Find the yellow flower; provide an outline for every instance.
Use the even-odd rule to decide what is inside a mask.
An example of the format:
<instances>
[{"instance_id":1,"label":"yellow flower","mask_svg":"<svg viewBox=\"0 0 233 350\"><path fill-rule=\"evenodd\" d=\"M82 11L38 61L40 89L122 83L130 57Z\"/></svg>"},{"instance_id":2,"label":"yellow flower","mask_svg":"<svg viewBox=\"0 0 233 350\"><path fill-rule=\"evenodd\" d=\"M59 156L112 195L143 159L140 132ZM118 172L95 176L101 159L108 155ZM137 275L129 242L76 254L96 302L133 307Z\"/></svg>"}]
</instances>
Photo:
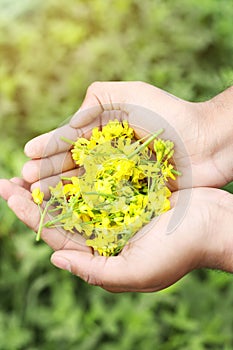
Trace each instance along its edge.
<instances>
[{"instance_id":1,"label":"yellow flower","mask_svg":"<svg viewBox=\"0 0 233 350\"><path fill-rule=\"evenodd\" d=\"M51 195L57 198L63 197L63 184L61 180L54 188L50 186L49 188Z\"/></svg>"},{"instance_id":2,"label":"yellow flower","mask_svg":"<svg viewBox=\"0 0 233 350\"><path fill-rule=\"evenodd\" d=\"M109 178L99 179L97 179L94 186L95 186L95 190L100 193L111 194L112 194L112 192L113 182L111 177L107 177Z\"/></svg>"},{"instance_id":3,"label":"yellow flower","mask_svg":"<svg viewBox=\"0 0 233 350\"><path fill-rule=\"evenodd\" d=\"M100 177L105 177L111 175L115 182L117 180L118 182L123 179L127 179L131 176L132 176L135 165L135 162L127 159L127 158L114 158L104 162L103 167L98 173L97 176Z\"/></svg>"},{"instance_id":4,"label":"yellow flower","mask_svg":"<svg viewBox=\"0 0 233 350\"><path fill-rule=\"evenodd\" d=\"M112 165L115 167L115 172L114 176L118 179L118 181L121 179L130 177L132 175L135 164L134 161L133 161L126 159L116 159L115 164Z\"/></svg>"},{"instance_id":5,"label":"yellow flower","mask_svg":"<svg viewBox=\"0 0 233 350\"><path fill-rule=\"evenodd\" d=\"M161 208L161 212L163 213L169 210L170 210L171 206L170 207L170 202L166 197L164 201L164 202Z\"/></svg>"},{"instance_id":6,"label":"yellow flower","mask_svg":"<svg viewBox=\"0 0 233 350\"><path fill-rule=\"evenodd\" d=\"M156 157L158 162L161 162L164 156L165 149L166 149L164 141L160 139L154 141L154 149L156 153Z\"/></svg>"},{"instance_id":7,"label":"yellow flower","mask_svg":"<svg viewBox=\"0 0 233 350\"><path fill-rule=\"evenodd\" d=\"M44 194L45 193L41 192L39 188L35 188L32 192L32 197L34 202L39 205L42 204L44 196Z\"/></svg>"},{"instance_id":8,"label":"yellow flower","mask_svg":"<svg viewBox=\"0 0 233 350\"><path fill-rule=\"evenodd\" d=\"M123 131L123 127L121 123L117 120L113 121L109 121L109 123L103 127L102 132L102 133L106 140L110 140L114 138L119 137L121 136Z\"/></svg>"},{"instance_id":9,"label":"yellow flower","mask_svg":"<svg viewBox=\"0 0 233 350\"><path fill-rule=\"evenodd\" d=\"M130 128L128 123L125 119L122 123L124 128L124 132L127 137L132 139L134 136L134 131L131 127Z\"/></svg>"},{"instance_id":10,"label":"yellow flower","mask_svg":"<svg viewBox=\"0 0 233 350\"><path fill-rule=\"evenodd\" d=\"M95 224L95 227L99 228L103 227L101 228L109 228L110 226L110 221L108 217L107 216L103 216L105 217L102 217L102 221L98 223Z\"/></svg>"},{"instance_id":11,"label":"yellow flower","mask_svg":"<svg viewBox=\"0 0 233 350\"><path fill-rule=\"evenodd\" d=\"M124 223L126 226L129 225L135 221L135 218L134 217L129 215L130 214L126 214L124 217Z\"/></svg>"},{"instance_id":12,"label":"yellow flower","mask_svg":"<svg viewBox=\"0 0 233 350\"><path fill-rule=\"evenodd\" d=\"M173 173L172 174L173 166L172 164L168 164L167 161L167 159L164 163L164 166L162 168L162 173L164 177L164 178L166 182L168 178L172 178L170 179L174 180L176 179Z\"/></svg>"},{"instance_id":13,"label":"yellow flower","mask_svg":"<svg viewBox=\"0 0 233 350\"><path fill-rule=\"evenodd\" d=\"M72 183L70 184L65 184L63 187L63 194L65 195L69 194L70 195L76 195L80 194L80 188L79 181L78 177L72 177L71 179Z\"/></svg>"},{"instance_id":14,"label":"yellow flower","mask_svg":"<svg viewBox=\"0 0 233 350\"><path fill-rule=\"evenodd\" d=\"M139 181L140 180L144 179L146 176L142 170L138 168L134 167L133 170L133 176L132 180L134 183L138 183Z\"/></svg>"},{"instance_id":15,"label":"yellow flower","mask_svg":"<svg viewBox=\"0 0 233 350\"><path fill-rule=\"evenodd\" d=\"M92 130L92 135L90 141L93 142L100 144L104 144L102 143L106 142L106 140L101 131L99 131L97 127Z\"/></svg>"},{"instance_id":16,"label":"yellow flower","mask_svg":"<svg viewBox=\"0 0 233 350\"><path fill-rule=\"evenodd\" d=\"M91 247L95 250L98 251L99 254L103 256L109 256L114 255L116 251L119 247L117 243L116 244L114 235L109 234L107 235L103 233L99 233L96 238L86 240L86 245Z\"/></svg>"},{"instance_id":17,"label":"yellow flower","mask_svg":"<svg viewBox=\"0 0 233 350\"><path fill-rule=\"evenodd\" d=\"M48 203L48 211L58 216L53 220L46 222L46 227L61 227L74 234L78 231L86 240L86 244L103 256L109 256L118 254L132 236L155 216L157 216L170 209L169 197L171 193L166 186L167 178L174 178L173 171L173 166L169 161L173 153L173 143L167 140L156 139L161 130L149 137L146 141L142 143L143 139L133 142L134 134L127 121L110 120L102 129L94 128L90 139L80 138L73 143L72 156L76 164L83 167L82 175L69 178L63 177L62 180L66 180L65 185L61 180L55 188L50 187L51 198ZM38 188L33 194L34 201L39 204L43 201L43 195ZM152 151L148 147L153 140L155 157L152 157Z\"/></svg>"},{"instance_id":18,"label":"yellow flower","mask_svg":"<svg viewBox=\"0 0 233 350\"><path fill-rule=\"evenodd\" d=\"M88 144L89 146L90 141L84 138L80 138L75 142L74 147L71 151L72 153L72 157L78 166L79 165L83 165L85 159L88 153L87 148Z\"/></svg>"},{"instance_id":19,"label":"yellow flower","mask_svg":"<svg viewBox=\"0 0 233 350\"><path fill-rule=\"evenodd\" d=\"M168 199L171 195L171 192L168 187L165 186L164 191L165 191L165 195Z\"/></svg>"},{"instance_id":20,"label":"yellow flower","mask_svg":"<svg viewBox=\"0 0 233 350\"><path fill-rule=\"evenodd\" d=\"M172 141L159 139L154 141L154 149L156 153L156 157L158 162L161 162L165 156L167 160L168 159L172 157L174 151L173 150L174 145Z\"/></svg>"}]
</instances>

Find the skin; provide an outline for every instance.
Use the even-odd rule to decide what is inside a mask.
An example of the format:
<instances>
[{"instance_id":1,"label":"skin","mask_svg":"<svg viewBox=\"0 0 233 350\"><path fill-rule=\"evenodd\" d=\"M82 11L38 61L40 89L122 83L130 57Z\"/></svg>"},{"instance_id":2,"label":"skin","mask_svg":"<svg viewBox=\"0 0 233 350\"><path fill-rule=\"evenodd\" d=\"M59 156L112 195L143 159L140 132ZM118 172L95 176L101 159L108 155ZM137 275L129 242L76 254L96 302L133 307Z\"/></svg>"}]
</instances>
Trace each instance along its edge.
<instances>
[{"instance_id":1,"label":"skin","mask_svg":"<svg viewBox=\"0 0 233 350\"><path fill-rule=\"evenodd\" d=\"M148 84L139 82L110 82L108 83L93 83L89 88L81 107L68 124L60 128L31 140L25 147L25 154L33 160L25 164L23 171L23 176L26 181L38 187L38 179L42 188L46 190L46 183L57 183L56 175L60 175L61 172L72 172L74 164L68 152L70 145L60 140L61 136L74 140L83 135L87 137L94 126L101 126L105 124L111 119L125 119L134 127L139 138L164 127L165 131L162 135L165 139L170 139L175 142L175 156L174 161L177 168L181 171L183 176L179 179L179 183L172 183L173 189L208 186L215 187L220 187L232 180L233 160L229 155L232 148L232 138L233 118L230 112L233 108L232 97L233 93L233 87L209 101L202 103L191 103L178 98ZM228 128L222 123L223 114L227 120Z\"/></svg>"},{"instance_id":2,"label":"skin","mask_svg":"<svg viewBox=\"0 0 233 350\"><path fill-rule=\"evenodd\" d=\"M233 121L232 114L233 108L232 103L233 89L231 88L209 101L202 103L193 103L182 100L148 84L137 82L127 83L96 83L91 85L81 107L71 120L70 124L32 140L25 146L25 152L31 159L23 168L23 179L0 180L0 195L7 201L9 206L23 222L37 232L39 217L38 207L32 202L29 190L40 185L45 192L48 185L57 183L61 173L70 176L74 171L74 165L71 158L68 144L60 139L61 135L73 140L82 135L88 136L92 127L104 125L109 119L127 119L136 131L138 138L164 127L165 131L162 137L171 139L176 145L174 163L183 174L180 180L169 185L174 191L172 197L172 209L154 222L146 233L128 244L118 256L108 258L97 256L80 240L72 240L56 229L43 230L42 237L55 251L51 258L52 263L59 268L65 269L82 278L89 283L99 286L113 292L133 291L148 292L160 290L174 283L186 274L194 269L202 267L215 268L233 272L233 233L230 223L233 217L233 195L213 187L220 187L233 179L232 138ZM177 225L169 232L169 228L174 219L175 211L182 214ZM223 114L228 122L229 127L225 128L222 122ZM188 197L188 202L181 201L181 197Z\"/></svg>"}]
</instances>

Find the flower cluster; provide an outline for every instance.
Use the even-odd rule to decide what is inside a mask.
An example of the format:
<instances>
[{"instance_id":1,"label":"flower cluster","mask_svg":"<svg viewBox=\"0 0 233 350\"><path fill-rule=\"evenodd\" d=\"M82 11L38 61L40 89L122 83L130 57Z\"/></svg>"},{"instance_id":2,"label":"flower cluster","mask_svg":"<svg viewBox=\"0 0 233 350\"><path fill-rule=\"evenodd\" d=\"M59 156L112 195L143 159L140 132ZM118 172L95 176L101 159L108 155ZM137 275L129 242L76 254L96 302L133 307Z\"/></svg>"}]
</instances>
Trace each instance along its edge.
<instances>
[{"instance_id":1,"label":"flower cluster","mask_svg":"<svg viewBox=\"0 0 233 350\"><path fill-rule=\"evenodd\" d=\"M91 247L101 255L108 256L118 254L132 236L154 217L160 215L171 208L169 198L171 194L166 184L168 178L175 179L176 172L169 161L173 154L173 145L171 141L157 138L162 129L142 143L142 140L134 141L134 132L125 121L121 122L114 120L105 125L101 130L94 128L90 139L80 138L73 143L72 156L78 167L83 167L84 171L83 175L62 179L54 188L50 187L51 199L47 202L45 210L50 212L55 210L57 214L53 219L45 223L41 223L40 227L60 227L72 233L80 233L85 237L87 245ZM39 205L43 198L42 194L36 189L33 194L33 199ZM44 210L41 216L43 221L45 216ZM148 146L153 143L152 151ZM38 231L38 239L40 234Z\"/></svg>"}]
</instances>

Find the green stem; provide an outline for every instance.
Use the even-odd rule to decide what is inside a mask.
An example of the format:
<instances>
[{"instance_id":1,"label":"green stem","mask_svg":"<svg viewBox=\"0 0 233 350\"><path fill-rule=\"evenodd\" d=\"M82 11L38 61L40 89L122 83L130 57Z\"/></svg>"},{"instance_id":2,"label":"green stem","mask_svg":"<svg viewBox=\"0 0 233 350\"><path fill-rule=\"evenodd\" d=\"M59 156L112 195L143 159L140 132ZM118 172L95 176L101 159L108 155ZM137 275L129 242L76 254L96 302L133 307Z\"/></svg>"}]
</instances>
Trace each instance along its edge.
<instances>
[{"instance_id":1,"label":"green stem","mask_svg":"<svg viewBox=\"0 0 233 350\"><path fill-rule=\"evenodd\" d=\"M59 207L56 207L47 211L50 213L57 212L60 208Z\"/></svg>"},{"instance_id":2,"label":"green stem","mask_svg":"<svg viewBox=\"0 0 233 350\"><path fill-rule=\"evenodd\" d=\"M157 179L153 177L152 180L151 187L149 189L150 192L153 192L155 187L156 181Z\"/></svg>"},{"instance_id":3,"label":"green stem","mask_svg":"<svg viewBox=\"0 0 233 350\"><path fill-rule=\"evenodd\" d=\"M75 142L62 136L61 135L60 139L65 142L72 145L75 145Z\"/></svg>"},{"instance_id":4,"label":"green stem","mask_svg":"<svg viewBox=\"0 0 233 350\"><path fill-rule=\"evenodd\" d=\"M53 225L62 220L70 217L71 215L71 213L68 213L58 216L54 219L50 221L46 222L44 226L47 227L51 227L49 226Z\"/></svg>"},{"instance_id":5,"label":"green stem","mask_svg":"<svg viewBox=\"0 0 233 350\"><path fill-rule=\"evenodd\" d=\"M47 210L50 204L50 201L48 201L43 211L41 209L40 205L38 205L41 215L40 220L38 231L36 237L36 241L39 241L41 237L41 233L44 225L43 225L45 217L46 213L47 215Z\"/></svg>"},{"instance_id":6,"label":"green stem","mask_svg":"<svg viewBox=\"0 0 233 350\"><path fill-rule=\"evenodd\" d=\"M71 181L71 177L63 177L62 175L61 180Z\"/></svg>"},{"instance_id":7,"label":"green stem","mask_svg":"<svg viewBox=\"0 0 233 350\"><path fill-rule=\"evenodd\" d=\"M161 129L159 130L154 134L150 137L149 137L147 141L146 141L142 144L135 150L129 155L128 154L128 159L131 159L132 158L145 148L147 146L159 135L165 130Z\"/></svg>"},{"instance_id":8,"label":"green stem","mask_svg":"<svg viewBox=\"0 0 233 350\"><path fill-rule=\"evenodd\" d=\"M180 176L183 174L181 172L174 169L172 169L171 172L176 175Z\"/></svg>"},{"instance_id":9,"label":"green stem","mask_svg":"<svg viewBox=\"0 0 233 350\"><path fill-rule=\"evenodd\" d=\"M108 194L99 192L83 192L83 194L88 195L95 195L108 197L113 198L114 198L115 200L116 196L112 194Z\"/></svg>"}]
</instances>

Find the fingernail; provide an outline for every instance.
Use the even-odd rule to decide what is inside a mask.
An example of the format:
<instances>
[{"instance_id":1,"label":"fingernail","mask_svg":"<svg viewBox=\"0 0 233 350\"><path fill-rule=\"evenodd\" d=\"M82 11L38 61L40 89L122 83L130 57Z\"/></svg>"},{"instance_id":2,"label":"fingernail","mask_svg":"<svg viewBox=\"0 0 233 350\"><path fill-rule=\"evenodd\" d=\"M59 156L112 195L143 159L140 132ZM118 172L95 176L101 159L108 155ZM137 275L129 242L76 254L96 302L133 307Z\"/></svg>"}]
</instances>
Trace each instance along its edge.
<instances>
[{"instance_id":1,"label":"fingernail","mask_svg":"<svg viewBox=\"0 0 233 350\"><path fill-rule=\"evenodd\" d=\"M62 257L56 256L54 257L52 257L51 260L52 264L61 269L66 270L70 272L71 272L71 266L70 261Z\"/></svg>"}]
</instances>

